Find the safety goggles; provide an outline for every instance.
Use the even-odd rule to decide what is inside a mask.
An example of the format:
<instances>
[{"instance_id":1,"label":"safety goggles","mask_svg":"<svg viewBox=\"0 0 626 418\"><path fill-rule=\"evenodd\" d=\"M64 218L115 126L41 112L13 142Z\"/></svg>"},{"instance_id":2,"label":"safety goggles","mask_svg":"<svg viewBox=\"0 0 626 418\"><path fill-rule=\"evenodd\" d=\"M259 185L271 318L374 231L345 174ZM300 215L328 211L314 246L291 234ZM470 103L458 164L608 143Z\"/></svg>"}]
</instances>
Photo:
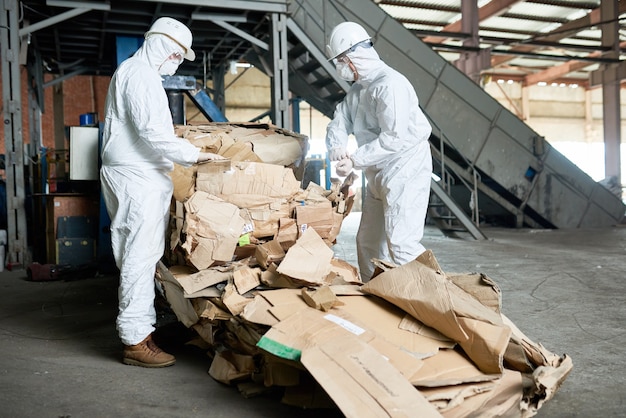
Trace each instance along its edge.
<instances>
[{"instance_id":1,"label":"safety goggles","mask_svg":"<svg viewBox=\"0 0 626 418\"><path fill-rule=\"evenodd\" d=\"M333 61L335 65L339 62L342 62L347 64L350 62L350 58L346 55L348 54L355 51L358 47L369 48L373 46L373 44L371 40L365 40L354 45L344 52L339 55L335 58L334 57Z\"/></svg>"}]
</instances>

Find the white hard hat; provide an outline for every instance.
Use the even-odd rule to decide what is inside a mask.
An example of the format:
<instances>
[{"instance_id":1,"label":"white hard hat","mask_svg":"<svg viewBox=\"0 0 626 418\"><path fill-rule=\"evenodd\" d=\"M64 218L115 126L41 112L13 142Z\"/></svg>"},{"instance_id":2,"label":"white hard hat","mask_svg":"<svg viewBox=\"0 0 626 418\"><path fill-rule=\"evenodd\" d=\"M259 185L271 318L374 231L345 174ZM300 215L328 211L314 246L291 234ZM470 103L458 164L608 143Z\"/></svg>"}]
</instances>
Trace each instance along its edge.
<instances>
[{"instance_id":1,"label":"white hard hat","mask_svg":"<svg viewBox=\"0 0 626 418\"><path fill-rule=\"evenodd\" d=\"M145 34L145 38L147 38L153 34L161 34L169 37L183 47L185 51L184 58L191 61L195 61L195 52L191 49L192 41L192 34L189 28L181 22L169 17L161 17L154 22L150 28Z\"/></svg>"},{"instance_id":2,"label":"white hard hat","mask_svg":"<svg viewBox=\"0 0 626 418\"><path fill-rule=\"evenodd\" d=\"M336 26L331 33L327 47L327 52L331 60L346 52L351 48L362 42L370 40L371 38L362 26L353 22L343 22Z\"/></svg>"}]
</instances>

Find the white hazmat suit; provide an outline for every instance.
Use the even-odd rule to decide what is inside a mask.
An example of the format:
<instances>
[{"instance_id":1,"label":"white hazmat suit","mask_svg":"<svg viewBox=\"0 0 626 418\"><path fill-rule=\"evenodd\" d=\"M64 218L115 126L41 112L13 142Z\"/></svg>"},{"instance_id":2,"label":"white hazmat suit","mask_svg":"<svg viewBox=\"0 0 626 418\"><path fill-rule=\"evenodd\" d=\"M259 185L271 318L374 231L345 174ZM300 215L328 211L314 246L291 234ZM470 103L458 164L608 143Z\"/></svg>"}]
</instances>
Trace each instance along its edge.
<instances>
[{"instance_id":1,"label":"white hazmat suit","mask_svg":"<svg viewBox=\"0 0 626 418\"><path fill-rule=\"evenodd\" d=\"M372 277L374 269L371 259L376 258L404 264L413 260L425 250L421 242L430 192L432 164L429 140L432 129L419 106L418 98L412 85L404 76L384 63L370 44L354 48L346 54L357 71L357 77L343 101L337 105L333 118L327 128L326 142L328 150L346 149L349 134L353 134L359 147L350 157L354 168L362 169L367 181L367 187L357 239L357 251L359 268L362 280L367 281ZM338 62L338 71L345 73L345 64Z\"/></svg>"},{"instance_id":2,"label":"white hazmat suit","mask_svg":"<svg viewBox=\"0 0 626 418\"><path fill-rule=\"evenodd\" d=\"M162 65L174 54L184 53L183 48L175 42L163 35L152 35L147 38L140 49L131 57L121 64L112 78L106 99L102 151L101 183L103 195L111 221L111 237L113 253L120 272L119 305L117 328L122 342L128 346L138 344L154 331L156 316L154 305L155 287L154 279L156 264L163 254L166 230L173 187L168 173L174 168L173 161L186 167L198 161L200 150L187 141L175 136L171 114L160 74L172 73L172 65Z\"/></svg>"}]
</instances>

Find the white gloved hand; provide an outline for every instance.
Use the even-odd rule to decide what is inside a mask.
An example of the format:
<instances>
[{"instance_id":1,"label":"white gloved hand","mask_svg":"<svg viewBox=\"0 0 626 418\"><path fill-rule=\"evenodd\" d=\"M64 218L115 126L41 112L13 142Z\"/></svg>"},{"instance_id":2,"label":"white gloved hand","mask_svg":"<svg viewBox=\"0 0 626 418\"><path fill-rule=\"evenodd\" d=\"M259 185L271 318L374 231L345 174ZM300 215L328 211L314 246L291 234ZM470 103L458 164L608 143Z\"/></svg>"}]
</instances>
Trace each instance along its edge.
<instances>
[{"instance_id":1,"label":"white gloved hand","mask_svg":"<svg viewBox=\"0 0 626 418\"><path fill-rule=\"evenodd\" d=\"M200 151L197 161L197 163L201 163L214 160L222 160L226 159L226 158L218 154L213 153L201 152Z\"/></svg>"},{"instance_id":2,"label":"white gloved hand","mask_svg":"<svg viewBox=\"0 0 626 418\"><path fill-rule=\"evenodd\" d=\"M339 147L334 147L329 150L329 157L330 161L339 161L344 159L349 158L349 154L347 150L345 148Z\"/></svg>"},{"instance_id":3,"label":"white gloved hand","mask_svg":"<svg viewBox=\"0 0 626 418\"><path fill-rule=\"evenodd\" d=\"M336 168L336 172L338 176L342 177L346 177L352 171L353 167L353 161L349 158L344 158L337 163Z\"/></svg>"}]
</instances>

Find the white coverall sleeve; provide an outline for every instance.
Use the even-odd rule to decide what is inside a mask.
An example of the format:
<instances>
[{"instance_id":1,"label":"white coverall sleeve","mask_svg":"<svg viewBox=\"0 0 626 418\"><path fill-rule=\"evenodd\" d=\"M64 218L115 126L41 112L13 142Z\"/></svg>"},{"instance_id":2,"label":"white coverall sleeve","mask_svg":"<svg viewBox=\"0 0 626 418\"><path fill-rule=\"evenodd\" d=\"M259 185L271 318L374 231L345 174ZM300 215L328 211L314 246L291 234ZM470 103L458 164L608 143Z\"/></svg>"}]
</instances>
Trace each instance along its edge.
<instances>
[{"instance_id":1,"label":"white coverall sleeve","mask_svg":"<svg viewBox=\"0 0 626 418\"><path fill-rule=\"evenodd\" d=\"M177 137L174 132L173 123L166 94L162 86L159 78L158 85L154 85L154 78L136 72L128 84L131 88L126 96L130 120L133 120L138 137L156 153L173 162L188 167L197 161L200 150L185 139Z\"/></svg>"},{"instance_id":2,"label":"white coverall sleeve","mask_svg":"<svg viewBox=\"0 0 626 418\"><path fill-rule=\"evenodd\" d=\"M417 105L417 98L412 90L408 90L406 85L402 83L392 83L378 86L371 102L361 102L360 106L373 106L372 112L367 112L376 116L380 128L380 132L377 138L359 147L351 156L355 168L364 168L376 165L382 164L387 160L415 146L422 138L416 138L415 132L411 132L411 124L415 119L415 111L421 114L421 110ZM424 132L426 139L430 133L430 128L428 124L428 132Z\"/></svg>"},{"instance_id":3,"label":"white coverall sleeve","mask_svg":"<svg viewBox=\"0 0 626 418\"><path fill-rule=\"evenodd\" d=\"M349 108L347 104L348 97L342 101L336 107L333 118L327 127L326 142L327 150L330 150L334 148L346 149L348 142L348 136L353 132L353 125L350 116Z\"/></svg>"}]
</instances>

